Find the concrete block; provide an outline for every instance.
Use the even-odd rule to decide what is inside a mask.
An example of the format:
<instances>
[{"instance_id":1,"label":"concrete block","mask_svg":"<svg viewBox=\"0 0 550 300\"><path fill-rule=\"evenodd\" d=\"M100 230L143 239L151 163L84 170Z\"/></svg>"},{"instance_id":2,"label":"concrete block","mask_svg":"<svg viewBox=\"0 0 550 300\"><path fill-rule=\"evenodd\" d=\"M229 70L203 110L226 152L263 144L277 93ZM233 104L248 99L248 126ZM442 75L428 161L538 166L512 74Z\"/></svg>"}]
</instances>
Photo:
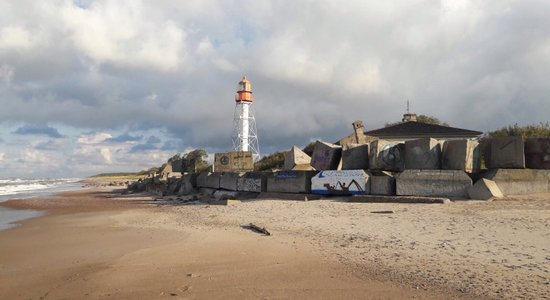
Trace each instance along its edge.
<instances>
[{"instance_id":1,"label":"concrete block","mask_svg":"<svg viewBox=\"0 0 550 300\"><path fill-rule=\"evenodd\" d=\"M299 148L295 146L293 146L290 151L286 153L285 158L283 169L286 170L291 170L297 165L305 165L309 166L311 161L311 160L310 156L305 153Z\"/></svg>"},{"instance_id":2,"label":"concrete block","mask_svg":"<svg viewBox=\"0 0 550 300\"><path fill-rule=\"evenodd\" d=\"M214 169L215 172L240 172L253 171L254 167L253 157L252 152L244 151L236 151L238 152L216 153L215 152Z\"/></svg>"},{"instance_id":3,"label":"concrete block","mask_svg":"<svg viewBox=\"0 0 550 300\"><path fill-rule=\"evenodd\" d=\"M372 170L399 171L403 171L405 166L404 159L404 143L400 142L381 140L377 140L370 143L369 160L369 168Z\"/></svg>"},{"instance_id":4,"label":"concrete block","mask_svg":"<svg viewBox=\"0 0 550 300\"><path fill-rule=\"evenodd\" d=\"M477 181L474 185L468 188L468 194L471 199L482 200L489 200L493 198L500 198L504 197L503 193L495 182L488 179L482 178Z\"/></svg>"},{"instance_id":5,"label":"concrete block","mask_svg":"<svg viewBox=\"0 0 550 300\"><path fill-rule=\"evenodd\" d=\"M306 164L298 164L300 165L295 165L292 169L292 170L299 171L313 171L316 169L311 166L312 165Z\"/></svg>"},{"instance_id":6,"label":"concrete block","mask_svg":"<svg viewBox=\"0 0 550 300\"><path fill-rule=\"evenodd\" d=\"M197 175L195 174L184 174L181 178L181 185L179 191L176 193L179 195L188 195L193 193L196 192L197 180Z\"/></svg>"},{"instance_id":7,"label":"concrete block","mask_svg":"<svg viewBox=\"0 0 550 300\"><path fill-rule=\"evenodd\" d=\"M259 172L247 172L241 177L237 178L237 191L254 192L267 192L267 174Z\"/></svg>"},{"instance_id":8,"label":"concrete block","mask_svg":"<svg viewBox=\"0 0 550 300\"><path fill-rule=\"evenodd\" d=\"M452 170L405 170L396 177L396 191L397 195L425 196L448 197L467 199L468 197L467 189L472 185L472 180L464 171Z\"/></svg>"},{"instance_id":9,"label":"concrete block","mask_svg":"<svg viewBox=\"0 0 550 300\"><path fill-rule=\"evenodd\" d=\"M362 169L365 170L369 168L369 144L348 144L343 146L342 155L342 170L358 170Z\"/></svg>"},{"instance_id":10,"label":"concrete block","mask_svg":"<svg viewBox=\"0 0 550 300\"><path fill-rule=\"evenodd\" d=\"M218 172L212 172L214 173L210 173L206 178L206 186L204 187L215 189L219 189L220 187L220 183L221 175L224 173Z\"/></svg>"},{"instance_id":11,"label":"concrete block","mask_svg":"<svg viewBox=\"0 0 550 300\"><path fill-rule=\"evenodd\" d=\"M196 180L196 186L199 188L207 187L207 179L211 172L202 172L198 174Z\"/></svg>"},{"instance_id":12,"label":"concrete block","mask_svg":"<svg viewBox=\"0 0 550 300\"><path fill-rule=\"evenodd\" d=\"M243 172L225 172L227 173L223 173L220 177L220 188L223 189L233 191L238 191L237 184L238 179L242 177L245 173Z\"/></svg>"},{"instance_id":13,"label":"concrete block","mask_svg":"<svg viewBox=\"0 0 550 300\"><path fill-rule=\"evenodd\" d=\"M340 195L363 194L369 194L370 188L370 174L362 170L350 170L332 171L321 171L311 179L311 191L313 194L330 195Z\"/></svg>"},{"instance_id":14,"label":"concrete block","mask_svg":"<svg viewBox=\"0 0 550 300\"><path fill-rule=\"evenodd\" d=\"M489 164L487 167L491 169L503 168L518 169L525 168L524 142L522 137L503 137L499 138L491 138L491 154Z\"/></svg>"},{"instance_id":15,"label":"concrete block","mask_svg":"<svg viewBox=\"0 0 550 300\"><path fill-rule=\"evenodd\" d=\"M436 139L430 138L420 138L422 139L410 140L405 142L405 169L441 169L441 148L440 144Z\"/></svg>"},{"instance_id":16,"label":"concrete block","mask_svg":"<svg viewBox=\"0 0 550 300\"><path fill-rule=\"evenodd\" d=\"M477 140L465 139L461 140L451 140L444 143L442 155L442 169L449 170L461 170L470 173L477 172L480 168L481 160L480 153L481 148Z\"/></svg>"},{"instance_id":17,"label":"concrete block","mask_svg":"<svg viewBox=\"0 0 550 300\"><path fill-rule=\"evenodd\" d=\"M179 159L171 162L172 172L175 172L179 173L183 172L183 159Z\"/></svg>"},{"instance_id":18,"label":"concrete block","mask_svg":"<svg viewBox=\"0 0 550 300\"><path fill-rule=\"evenodd\" d=\"M489 179L495 182L501 190L504 195L516 195L538 193L550 192L550 170L522 169L491 169L482 174L483 178Z\"/></svg>"},{"instance_id":19,"label":"concrete block","mask_svg":"<svg viewBox=\"0 0 550 300\"><path fill-rule=\"evenodd\" d=\"M371 188L370 193L373 195L396 195L396 182L395 177L392 173L385 171L381 171L383 172L378 172L374 173L371 177Z\"/></svg>"},{"instance_id":20,"label":"concrete block","mask_svg":"<svg viewBox=\"0 0 550 300\"><path fill-rule=\"evenodd\" d=\"M311 166L319 171L324 170L336 170L340 162L342 151L341 146L333 144L320 141L317 141L315 145L311 160Z\"/></svg>"},{"instance_id":21,"label":"concrete block","mask_svg":"<svg viewBox=\"0 0 550 300\"><path fill-rule=\"evenodd\" d=\"M318 172L312 171L280 171L268 175L267 180L267 192L282 193L311 193L311 178Z\"/></svg>"},{"instance_id":22,"label":"concrete block","mask_svg":"<svg viewBox=\"0 0 550 300\"><path fill-rule=\"evenodd\" d=\"M527 168L536 169L550 169L550 138L528 138L525 142L525 162Z\"/></svg>"}]
</instances>

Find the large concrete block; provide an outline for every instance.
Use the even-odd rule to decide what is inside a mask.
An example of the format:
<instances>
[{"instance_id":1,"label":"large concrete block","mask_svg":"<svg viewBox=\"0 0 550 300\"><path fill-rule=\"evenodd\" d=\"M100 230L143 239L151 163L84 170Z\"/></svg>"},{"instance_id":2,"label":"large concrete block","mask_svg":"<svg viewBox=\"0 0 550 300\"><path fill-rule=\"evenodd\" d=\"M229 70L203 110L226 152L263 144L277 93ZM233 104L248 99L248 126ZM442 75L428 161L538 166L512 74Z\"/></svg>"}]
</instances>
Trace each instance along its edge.
<instances>
[{"instance_id":1,"label":"large concrete block","mask_svg":"<svg viewBox=\"0 0 550 300\"><path fill-rule=\"evenodd\" d=\"M422 139L410 140L405 142L405 169L441 169L441 148L440 144L436 139L430 138L420 138Z\"/></svg>"},{"instance_id":2,"label":"large concrete block","mask_svg":"<svg viewBox=\"0 0 550 300\"><path fill-rule=\"evenodd\" d=\"M482 200L488 200L494 198L503 198L503 193L495 182L489 179L481 178L472 186L468 190L468 194L471 199Z\"/></svg>"},{"instance_id":3,"label":"large concrete block","mask_svg":"<svg viewBox=\"0 0 550 300\"><path fill-rule=\"evenodd\" d=\"M183 172L183 159L179 159L171 162L172 172L180 173Z\"/></svg>"},{"instance_id":4,"label":"large concrete block","mask_svg":"<svg viewBox=\"0 0 550 300\"><path fill-rule=\"evenodd\" d=\"M213 189L219 189L220 187L220 180L223 173L219 172L212 172L214 173L210 173L206 178L206 185L205 187Z\"/></svg>"},{"instance_id":5,"label":"large concrete block","mask_svg":"<svg viewBox=\"0 0 550 300\"><path fill-rule=\"evenodd\" d=\"M396 195L396 182L395 177L392 173L385 171L380 172L375 172L371 177L371 188L370 193L374 195Z\"/></svg>"},{"instance_id":6,"label":"large concrete block","mask_svg":"<svg viewBox=\"0 0 550 300\"><path fill-rule=\"evenodd\" d=\"M197 187L202 188L207 187L207 179L211 172L202 172L197 175L196 184Z\"/></svg>"},{"instance_id":7,"label":"large concrete block","mask_svg":"<svg viewBox=\"0 0 550 300\"><path fill-rule=\"evenodd\" d=\"M494 169L501 168L520 169L525 167L524 142L522 137L502 137L498 138L493 138L490 140L491 144L491 153L488 168Z\"/></svg>"},{"instance_id":8,"label":"large concrete block","mask_svg":"<svg viewBox=\"0 0 550 300\"><path fill-rule=\"evenodd\" d=\"M290 151L286 153L285 158L283 169L286 170L292 170L295 166L300 165L310 165L311 160L310 156L305 153L299 148L295 146L293 146Z\"/></svg>"},{"instance_id":9,"label":"large concrete block","mask_svg":"<svg viewBox=\"0 0 550 300\"><path fill-rule=\"evenodd\" d=\"M481 177L492 180L498 185L504 195L515 195L550 192L550 170L520 169L493 169L485 172Z\"/></svg>"},{"instance_id":10,"label":"large concrete block","mask_svg":"<svg viewBox=\"0 0 550 300\"><path fill-rule=\"evenodd\" d=\"M318 172L314 171L280 171L268 175L267 180L267 192L284 193L311 193L311 178Z\"/></svg>"},{"instance_id":11,"label":"large concrete block","mask_svg":"<svg viewBox=\"0 0 550 300\"><path fill-rule=\"evenodd\" d=\"M463 198L468 198L467 190L472 184L472 180L464 171L452 170L406 170L397 176L396 181L396 189L397 195L426 196L448 197Z\"/></svg>"},{"instance_id":12,"label":"large concrete block","mask_svg":"<svg viewBox=\"0 0 550 300\"><path fill-rule=\"evenodd\" d=\"M259 172L247 172L241 177L237 179L237 191L254 192L267 192L267 174Z\"/></svg>"},{"instance_id":13,"label":"large concrete block","mask_svg":"<svg viewBox=\"0 0 550 300\"><path fill-rule=\"evenodd\" d=\"M179 191L176 193L179 195L188 195L193 193L196 191L197 181L197 175L195 174L184 174L181 178L181 185Z\"/></svg>"},{"instance_id":14,"label":"large concrete block","mask_svg":"<svg viewBox=\"0 0 550 300\"><path fill-rule=\"evenodd\" d=\"M525 162L527 168L536 169L550 169L550 138L528 138L525 142Z\"/></svg>"},{"instance_id":15,"label":"large concrete block","mask_svg":"<svg viewBox=\"0 0 550 300\"><path fill-rule=\"evenodd\" d=\"M404 162L404 143L400 142L389 141L383 140L377 140L370 143L369 160L369 168L372 170L401 171L404 170L405 163Z\"/></svg>"},{"instance_id":16,"label":"large concrete block","mask_svg":"<svg viewBox=\"0 0 550 300\"><path fill-rule=\"evenodd\" d=\"M311 166L317 170L336 170L341 160L342 150L341 146L333 144L320 141L317 141L315 145L311 160Z\"/></svg>"},{"instance_id":17,"label":"large concrete block","mask_svg":"<svg viewBox=\"0 0 550 300\"><path fill-rule=\"evenodd\" d=\"M362 170L342 170L338 171L321 171L311 179L311 192L315 194L332 195L369 194L370 186L370 174Z\"/></svg>"},{"instance_id":18,"label":"large concrete block","mask_svg":"<svg viewBox=\"0 0 550 300\"><path fill-rule=\"evenodd\" d=\"M479 142L476 140L465 139L461 140L455 140L447 141L444 143L442 155L442 169L449 170L460 170L471 173L477 172L480 168L481 163Z\"/></svg>"},{"instance_id":19,"label":"large concrete block","mask_svg":"<svg viewBox=\"0 0 550 300\"><path fill-rule=\"evenodd\" d=\"M244 172L225 172L227 173L223 173L220 177L220 188L223 189L233 191L238 191L237 184L238 179L244 175Z\"/></svg>"},{"instance_id":20,"label":"large concrete block","mask_svg":"<svg viewBox=\"0 0 550 300\"><path fill-rule=\"evenodd\" d=\"M244 151L236 151L238 152L215 153L214 167L214 171L219 172L240 172L253 171L254 167L253 157L252 152Z\"/></svg>"},{"instance_id":21,"label":"large concrete block","mask_svg":"<svg viewBox=\"0 0 550 300\"><path fill-rule=\"evenodd\" d=\"M369 144L348 144L343 146L342 155L342 170L358 170L362 169L366 170L369 166Z\"/></svg>"}]
</instances>

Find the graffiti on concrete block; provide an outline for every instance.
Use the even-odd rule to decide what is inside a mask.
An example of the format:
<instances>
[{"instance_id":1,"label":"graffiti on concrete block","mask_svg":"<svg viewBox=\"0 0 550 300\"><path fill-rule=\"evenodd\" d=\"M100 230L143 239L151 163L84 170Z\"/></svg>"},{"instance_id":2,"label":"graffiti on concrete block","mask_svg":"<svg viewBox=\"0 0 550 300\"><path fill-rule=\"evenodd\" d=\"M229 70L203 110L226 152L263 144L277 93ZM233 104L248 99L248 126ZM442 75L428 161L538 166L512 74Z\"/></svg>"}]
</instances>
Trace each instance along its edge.
<instances>
[{"instance_id":1,"label":"graffiti on concrete block","mask_svg":"<svg viewBox=\"0 0 550 300\"><path fill-rule=\"evenodd\" d=\"M312 178L312 192L318 194L348 195L351 194L367 194L367 187L368 175L362 170L343 170L341 171L322 171Z\"/></svg>"}]
</instances>

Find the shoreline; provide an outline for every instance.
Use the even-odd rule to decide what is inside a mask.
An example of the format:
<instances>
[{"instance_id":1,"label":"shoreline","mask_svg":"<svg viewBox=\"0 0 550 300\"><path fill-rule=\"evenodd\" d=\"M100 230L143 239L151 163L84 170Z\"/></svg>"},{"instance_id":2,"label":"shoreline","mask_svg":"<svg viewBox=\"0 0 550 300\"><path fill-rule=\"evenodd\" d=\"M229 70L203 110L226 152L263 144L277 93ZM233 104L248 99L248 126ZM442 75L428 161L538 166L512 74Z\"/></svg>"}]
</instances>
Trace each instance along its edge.
<instances>
[{"instance_id":1,"label":"shoreline","mask_svg":"<svg viewBox=\"0 0 550 300\"><path fill-rule=\"evenodd\" d=\"M298 261L313 259L318 266L328 265L348 275L341 278L333 278L327 283L308 288L317 291L333 281L345 278L355 282L348 292L364 286L385 292L369 298L419 298L423 299L454 298L458 299L481 298L544 298L549 283L550 257L546 256L550 247L550 194L524 196L489 202L456 202L446 205L351 203L323 200L316 201L252 200L229 206L207 205L181 205L167 197L162 201L149 201L157 197L142 195L116 195L108 188L95 188L86 196L82 196L83 191L58 195L51 201L15 201L7 204L19 207L50 210L50 215L24 221L24 225L11 230L21 229L37 220L53 220L59 218L69 218L72 225L85 224L91 219L106 217L110 224L104 233L120 230L132 233L150 231L159 232L160 237L177 231L174 239L189 251L203 251L196 258L200 261L226 256L235 259L239 253L248 253L269 245L285 254L284 259L277 258L279 264L298 255ZM251 222L268 228L275 236L266 238L241 229L239 225ZM232 252L210 253L206 244L212 245L216 248L234 247ZM311 294L287 293L289 297L316 298ZM231 270L239 269L240 264L250 264L248 258L235 265L226 265ZM234 240L243 242L251 248L244 250L233 244ZM307 277L319 271L298 272L298 278ZM395 213L384 215L370 212L390 209ZM285 281L285 276L281 274L269 280L275 282ZM185 291L185 297L196 297L203 294ZM178 266L184 258L171 262ZM187 243L194 243L196 249L190 248ZM142 239L133 237L130 241L137 242ZM261 255L256 255L253 259L261 259ZM327 298L337 298L334 293ZM147 236L152 240L159 236ZM4 236L0 231L0 242ZM364 294L353 294L361 298ZM272 291L270 295L279 295Z\"/></svg>"}]
</instances>

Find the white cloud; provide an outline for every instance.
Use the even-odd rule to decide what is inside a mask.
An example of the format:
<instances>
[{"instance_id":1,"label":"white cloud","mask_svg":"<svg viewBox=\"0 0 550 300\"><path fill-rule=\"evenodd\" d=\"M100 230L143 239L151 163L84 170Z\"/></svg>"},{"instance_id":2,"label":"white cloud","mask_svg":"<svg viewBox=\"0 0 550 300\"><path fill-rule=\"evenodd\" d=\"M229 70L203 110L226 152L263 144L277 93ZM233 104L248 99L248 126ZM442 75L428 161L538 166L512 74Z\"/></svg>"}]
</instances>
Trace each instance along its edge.
<instances>
[{"instance_id":1,"label":"white cloud","mask_svg":"<svg viewBox=\"0 0 550 300\"><path fill-rule=\"evenodd\" d=\"M102 142L110 138L112 138L112 134L101 132L103 133L87 134L81 135L76 141L80 144L97 144Z\"/></svg>"},{"instance_id":2,"label":"white cloud","mask_svg":"<svg viewBox=\"0 0 550 300\"><path fill-rule=\"evenodd\" d=\"M5 153L0 152L0 161L3 161L5 157Z\"/></svg>"},{"instance_id":3,"label":"white cloud","mask_svg":"<svg viewBox=\"0 0 550 300\"><path fill-rule=\"evenodd\" d=\"M7 64L4 64L0 65L0 83L8 84L9 85L10 84L15 73L15 67L12 66Z\"/></svg>"},{"instance_id":4,"label":"white cloud","mask_svg":"<svg viewBox=\"0 0 550 300\"><path fill-rule=\"evenodd\" d=\"M19 26L8 26L0 29L0 49L13 49L15 50L26 49L32 46L31 38L30 37L30 33L25 29Z\"/></svg>"},{"instance_id":5,"label":"white cloud","mask_svg":"<svg viewBox=\"0 0 550 300\"><path fill-rule=\"evenodd\" d=\"M112 161L111 152L109 148L104 147L100 149L100 152L104 159L106 164L112 164Z\"/></svg>"}]
</instances>

